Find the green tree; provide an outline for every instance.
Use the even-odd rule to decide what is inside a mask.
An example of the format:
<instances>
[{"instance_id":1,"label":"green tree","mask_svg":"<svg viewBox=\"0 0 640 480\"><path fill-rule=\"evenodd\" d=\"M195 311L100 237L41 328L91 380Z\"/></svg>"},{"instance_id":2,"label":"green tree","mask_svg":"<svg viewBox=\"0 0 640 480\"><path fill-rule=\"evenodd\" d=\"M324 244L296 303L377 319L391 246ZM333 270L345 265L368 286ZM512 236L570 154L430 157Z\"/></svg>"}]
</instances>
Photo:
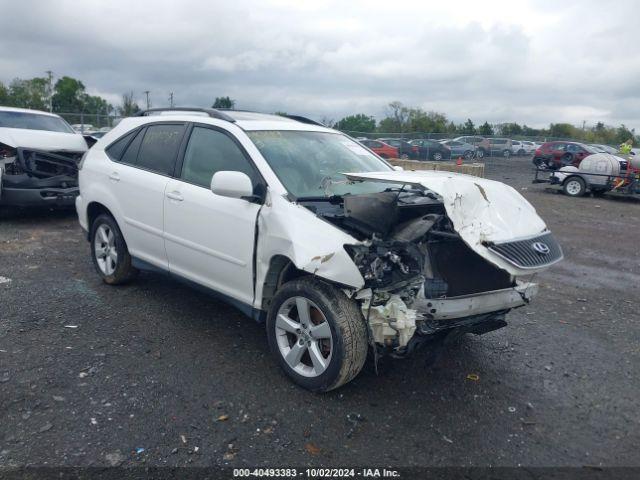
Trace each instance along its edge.
<instances>
[{"instance_id":1,"label":"green tree","mask_svg":"<svg viewBox=\"0 0 640 480\"><path fill-rule=\"evenodd\" d=\"M467 120L463 125L462 131L461 133L465 134L472 135L476 134L476 129L474 124L471 119L467 119Z\"/></svg>"},{"instance_id":2,"label":"green tree","mask_svg":"<svg viewBox=\"0 0 640 480\"><path fill-rule=\"evenodd\" d=\"M24 79L16 78L9 84L8 95L9 104L14 107L44 110L48 110L48 96L47 92L48 82L47 78L38 77L30 79Z\"/></svg>"},{"instance_id":3,"label":"green tree","mask_svg":"<svg viewBox=\"0 0 640 480\"><path fill-rule=\"evenodd\" d=\"M551 137L567 139L574 138L579 138L578 129L574 126L570 124L565 123L550 124L548 132Z\"/></svg>"},{"instance_id":4,"label":"green tree","mask_svg":"<svg viewBox=\"0 0 640 480\"><path fill-rule=\"evenodd\" d=\"M0 81L0 105L9 106L10 104L10 100L9 91L8 89L3 82Z\"/></svg>"},{"instance_id":5,"label":"green tree","mask_svg":"<svg viewBox=\"0 0 640 480\"><path fill-rule=\"evenodd\" d=\"M513 136L522 135L523 131L521 126L517 123L503 123L498 125L498 128L501 135L509 137Z\"/></svg>"},{"instance_id":6,"label":"green tree","mask_svg":"<svg viewBox=\"0 0 640 480\"><path fill-rule=\"evenodd\" d=\"M235 107L235 100L230 98L229 96L224 96L226 97L216 97L212 106L212 108L229 109L234 109Z\"/></svg>"},{"instance_id":7,"label":"green tree","mask_svg":"<svg viewBox=\"0 0 640 480\"><path fill-rule=\"evenodd\" d=\"M630 139L635 141L635 129L630 130L622 123L616 130L616 136L615 138L616 144L620 144Z\"/></svg>"},{"instance_id":8,"label":"green tree","mask_svg":"<svg viewBox=\"0 0 640 480\"><path fill-rule=\"evenodd\" d=\"M85 98L86 96L84 84L80 81L71 77L64 76L55 83L52 102L54 111L59 112L68 112L72 113L85 111Z\"/></svg>"},{"instance_id":9,"label":"green tree","mask_svg":"<svg viewBox=\"0 0 640 480\"><path fill-rule=\"evenodd\" d=\"M133 91L122 94L122 104L119 108L120 115L125 116L131 116L139 112L140 109L134 98L134 94Z\"/></svg>"},{"instance_id":10,"label":"green tree","mask_svg":"<svg viewBox=\"0 0 640 480\"><path fill-rule=\"evenodd\" d=\"M478 128L478 133L483 136L492 136L494 135L494 131L491 125L486 121Z\"/></svg>"},{"instance_id":11,"label":"green tree","mask_svg":"<svg viewBox=\"0 0 640 480\"><path fill-rule=\"evenodd\" d=\"M376 122L373 117L362 114L355 114L343 118L335 124L335 128L343 131L360 132L369 133L375 131L376 126Z\"/></svg>"}]
</instances>

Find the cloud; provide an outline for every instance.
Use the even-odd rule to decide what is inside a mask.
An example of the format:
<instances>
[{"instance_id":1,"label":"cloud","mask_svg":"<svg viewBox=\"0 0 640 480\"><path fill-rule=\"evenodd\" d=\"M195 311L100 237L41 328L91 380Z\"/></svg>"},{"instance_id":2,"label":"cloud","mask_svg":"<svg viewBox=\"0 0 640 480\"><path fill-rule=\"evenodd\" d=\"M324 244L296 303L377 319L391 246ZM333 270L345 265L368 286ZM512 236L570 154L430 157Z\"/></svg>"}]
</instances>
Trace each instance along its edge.
<instances>
[{"instance_id":1,"label":"cloud","mask_svg":"<svg viewBox=\"0 0 640 480\"><path fill-rule=\"evenodd\" d=\"M42 74L45 70L82 79L89 90L116 101L123 92L134 91L142 101L142 92L149 89L155 106L167 105L170 90L179 104L209 106L216 96L231 95L240 108L290 112L337 119L348 113L361 112L383 117L387 103L398 99L406 104L444 112L458 122L470 117L476 122L515 121L538 127L556 121L638 125L640 57L635 52L636 30L633 23L640 12L638 2L552 1L506 2L501 0L428 2L398 0L392 4L380 1L354 2L325 1L301 2L289 0L216 2L122 1L83 2L59 1L0 1L5 21L0 38L0 64L3 81Z\"/></svg>"}]
</instances>

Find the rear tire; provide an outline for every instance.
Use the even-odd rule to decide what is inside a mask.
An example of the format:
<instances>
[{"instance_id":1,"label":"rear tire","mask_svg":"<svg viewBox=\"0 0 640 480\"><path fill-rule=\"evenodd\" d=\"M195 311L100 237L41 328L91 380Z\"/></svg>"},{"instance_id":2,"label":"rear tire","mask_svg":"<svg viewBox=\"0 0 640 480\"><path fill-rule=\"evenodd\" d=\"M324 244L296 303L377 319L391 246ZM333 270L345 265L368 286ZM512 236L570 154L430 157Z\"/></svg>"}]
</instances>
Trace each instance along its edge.
<instances>
[{"instance_id":1,"label":"rear tire","mask_svg":"<svg viewBox=\"0 0 640 480\"><path fill-rule=\"evenodd\" d=\"M339 387L350 381L361 371L366 359L368 348L368 334L364 319L357 303L348 297L339 289L328 283L311 276L296 279L283 285L276 294L271 303L266 323L269 345L281 368L295 383L306 389L316 392L325 392ZM297 308L302 308L309 314L300 316ZM321 325L323 334L315 333Z\"/></svg>"},{"instance_id":2,"label":"rear tire","mask_svg":"<svg viewBox=\"0 0 640 480\"><path fill-rule=\"evenodd\" d=\"M100 214L91 225L90 236L91 254L94 266L104 282L110 285L116 285L123 284L131 280L137 275L138 271L132 265L132 260L123 236L115 220L110 215L104 214Z\"/></svg>"},{"instance_id":3,"label":"rear tire","mask_svg":"<svg viewBox=\"0 0 640 480\"><path fill-rule=\"evenodd\" d=\"M441 152L434 152L432 155L432 159L435 161L441 161L443 158L443 156Z\"/></svg>"},{"instance_id":4,"label":"rear tire","mask_svg":"<svg viewBox=\"0 0 640 480\"><path fill-rule=\"evenodd\" d=\"M586 183L582 178L575 176L567 178L563 185L563 192L567 195L573 197L579 197L584 195L586 191Z\"/></svg>"},{"instance_id":5,"label":"rear tire","mask_svg":"<svg viewBox=\"0 0 640 480\"><path fill-rule=\"evenodd\" d=\"M485 154L484 150L481 148L479 149L478 149L476 153L476 157L480 159L483 158L484 158Z\"/></svg>"}]
</instances>

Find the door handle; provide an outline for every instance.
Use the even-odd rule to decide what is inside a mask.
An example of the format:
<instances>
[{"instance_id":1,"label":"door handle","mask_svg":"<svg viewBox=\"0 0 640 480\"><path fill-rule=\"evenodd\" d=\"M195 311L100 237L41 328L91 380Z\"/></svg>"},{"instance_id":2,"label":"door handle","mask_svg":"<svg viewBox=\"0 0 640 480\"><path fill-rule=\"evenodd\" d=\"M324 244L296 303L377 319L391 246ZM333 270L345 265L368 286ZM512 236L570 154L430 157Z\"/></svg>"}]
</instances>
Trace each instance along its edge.
<instances>
[{"instance_id":1,"label":"door handle","mask_svg":"<svg viewBox=\"0 0 640 480\"><path fill-rule=\"evenodd\" d=\"M175 191L174 192L170 192L166 193L167 198L177 201L183 201L184 199L180 193Z\"/></svg>"},{"instance_id":2,"label":"door handle","mask_svg":"<svg viewBox=\"0 0 640 480\"><path fill-rule=\"evenodd\" d=\"M116 182L120 181L120 177L118 173L119 172L111 172L113 173L109 174L109 179Z\"/></svg>"}]
</instances>

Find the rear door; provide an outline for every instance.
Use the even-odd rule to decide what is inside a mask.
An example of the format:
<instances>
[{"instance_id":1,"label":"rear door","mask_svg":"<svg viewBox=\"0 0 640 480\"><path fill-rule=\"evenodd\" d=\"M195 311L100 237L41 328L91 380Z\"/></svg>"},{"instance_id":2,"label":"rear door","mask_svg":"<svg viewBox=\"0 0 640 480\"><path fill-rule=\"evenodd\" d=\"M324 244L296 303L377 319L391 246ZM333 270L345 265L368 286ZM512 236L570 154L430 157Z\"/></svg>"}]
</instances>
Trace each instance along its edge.
<instances>
[{"instance_id":1,"label":"rear door","mask_svg":"<svg viewBox=\"0 0 640 480\"><path fill-rule=\"evenodd\" d=\"M255 193L263 193L265 184L249 157L238 141L227 131L213 126L196 124L189 130L187 142L176 172L178 178L170 180L167 186L164 201L165 245L171 272L227 295L246 304L253 304L253 260L256 220L261 205L246 200L215 195L210 188L212 175L218 171L239 171L247 174L252 181Z\"/></svg>"},{"instance_id":2,"label":"rear door","mask_svg":"<svg viewBox=\"0 0 640 480\"><path fill-rule=\"evenodd\" d=\"M123 219L120 225L131 254L156 266L166 269L168 265L164 246L163 231L163 205L165 188L174 169L178 150L185 128L184 123L159 123L140 128L121 154L117 162L113 162L108 176Z\"/></svg>"}]
</instances>

